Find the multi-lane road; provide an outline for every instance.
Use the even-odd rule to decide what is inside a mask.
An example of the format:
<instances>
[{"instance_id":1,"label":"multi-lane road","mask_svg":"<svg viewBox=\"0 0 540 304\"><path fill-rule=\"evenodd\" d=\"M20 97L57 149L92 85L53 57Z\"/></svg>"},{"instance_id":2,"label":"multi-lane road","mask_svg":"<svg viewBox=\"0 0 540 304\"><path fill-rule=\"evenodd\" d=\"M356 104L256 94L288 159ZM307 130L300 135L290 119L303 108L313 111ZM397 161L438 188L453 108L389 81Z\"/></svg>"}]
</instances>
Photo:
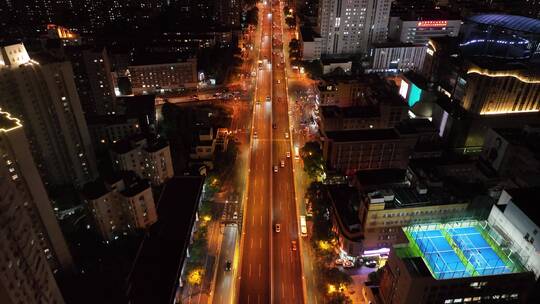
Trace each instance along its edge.
<instances>
[{"instance_id":1,"label":"multi-lane road","mask_svg":"<svg viewBox=\"0 0 540 304\"><path fill-rule=\"evenodd\" d=\"M299 255L300 249L292 167L294 156L286 157L288 151L293 155L289 122L286 71L282 60L284 56L281 45L282 33L281 7L279 2L272 3L268 1L261 8L259 23L261 27L261 39L259 59L264 62L257 73L255 98L258 102L254 105L248 178L248 191L244 214L241 244L240 270L238 274L238 288L236 303L303 303L302 270ZM276 232L275 224L280 224L280 232ZM275 165L279 169L275 173ZM280 167L283 160L284 167Z\"/></svg>"}]
</instances>

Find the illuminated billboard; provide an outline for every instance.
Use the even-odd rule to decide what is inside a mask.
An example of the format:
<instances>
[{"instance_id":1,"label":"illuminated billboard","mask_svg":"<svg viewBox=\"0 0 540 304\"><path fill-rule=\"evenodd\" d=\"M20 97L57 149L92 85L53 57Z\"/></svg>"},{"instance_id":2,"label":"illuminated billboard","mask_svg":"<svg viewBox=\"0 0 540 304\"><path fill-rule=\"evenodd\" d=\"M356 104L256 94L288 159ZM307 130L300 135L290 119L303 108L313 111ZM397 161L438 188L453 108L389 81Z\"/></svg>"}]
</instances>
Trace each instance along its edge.
<instances>
[{"instance_id":1,"label":"illuminated billboard","mask_svg":"<svg viewBox=\"0 0 540 304\"><path fill-rule=\"evenodd\" d=\"M445 27L448 25L448 21L444 20L436 20L432 21L418 21L417 26L420 27Z\"/></svg>"},{"instance_id":2,"label":"illuminated billboard","mask_svg":"<svg viewBox=\"0 0 540 304\"><path fill-rule=\"evenodd\" d=\"M409 106L412 107L419 101L421 96L422 90L415 85L416 84L411 84L411 87L407 101Z\"/></svg>"},{"instance_id":3,"label":"illuminated billboard","mask_svg":"<svg viewBox=\"0 0 540 304\"><path fill-rule=\"evenodd\" d=\"M409 85L403 78L401 81L399 92L399 96L400 95L405 99L407 99L407 96Z\"/></svg>"}]
</instances>

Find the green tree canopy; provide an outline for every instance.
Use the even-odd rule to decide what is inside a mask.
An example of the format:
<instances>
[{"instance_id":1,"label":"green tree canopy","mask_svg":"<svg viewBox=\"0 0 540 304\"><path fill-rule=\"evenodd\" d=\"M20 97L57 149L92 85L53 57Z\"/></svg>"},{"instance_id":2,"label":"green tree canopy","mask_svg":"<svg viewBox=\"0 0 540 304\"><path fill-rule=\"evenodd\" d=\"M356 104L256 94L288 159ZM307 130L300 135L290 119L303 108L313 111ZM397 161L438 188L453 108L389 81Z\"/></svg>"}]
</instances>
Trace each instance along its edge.
<instances>
[{"instance_id":1,"label":"green tree canopy","mask_svg":"<svg viewBox=\"0 0 540 304\"><path fill-rule=\"evenodd\" d=\"M304 163L304 170L312 180L320 180L324 178L325 172L325 165L321 149L318 143L313 141L311 142L307 142L301 149L300 153Z\"/></svg>"}]
</instances>

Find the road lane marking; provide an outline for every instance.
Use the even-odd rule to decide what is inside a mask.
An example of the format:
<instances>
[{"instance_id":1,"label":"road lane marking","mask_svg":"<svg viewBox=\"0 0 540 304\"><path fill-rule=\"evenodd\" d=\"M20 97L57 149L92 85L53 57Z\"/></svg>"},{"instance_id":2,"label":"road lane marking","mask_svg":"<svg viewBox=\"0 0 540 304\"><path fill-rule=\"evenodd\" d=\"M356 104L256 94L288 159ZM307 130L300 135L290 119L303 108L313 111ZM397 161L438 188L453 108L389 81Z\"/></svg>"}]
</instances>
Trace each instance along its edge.
<instances>
[{"instance_id":1,"label":"road lane marking","mask_svg":"<svg viewBox=\"0 0 540 304\"><path fill-rule=\"evenodd\" d=\"M284 261L283 256L283 248L280 248L280 253L281 261L282 265Z\"/></svg>"},{"instance_id":2,"label":"road lane marking","mask_svg":"<svg viewBox=\"0 0 540 304\"><path fill-rule=\"evenodd\" d=\"M295 293L294 284L292 284L292 290L293 300L295 297Z\"/></svg>"},{"instance_id":3,"label":"road lane marking","mask_svg":"<svg viewBox=\"0 0 540 304\"><path fill-rule=\"evenodd\" d=\"M260 238L260 243L259 241L260 249L262 249L262 238Z\"/></svg>"},{"instance_id":4,"label":"road lane marking","mask_svg":"<svg viewBox=\"0 0 540 304\"><path fill-rule=\"evenodd\" d=\"M248 293L247 302L249 304L250 302L250 297Z\"/></svg>"},{"instance_id":5,"label":"road lane marking","mask_svg":"<svg viewBox=\"0 0 540 304\"><path fill-rule=\"evenodd\" d=\"M251 239L250 242L250 249L254 248L253 247L253 239Z\"/></svg>"},{"instance_id":6,"label":"road lane marking","mask_svg":"<svg viewBox=\"0 0 540 304\"><path fill-rule=\"evenodd\" d=\"M262 227L263 223L263 218L261 214L260 219L260 224Z\"/></svg>"},{"instance_id":7,"label":"road lane marking","mask_svg":"<svg viewBox=\"0 0 540 304\"><path fill-rule=\"evenodd\" d=\"M259 279L261 276L262 270L262 266L260 263L259 265Z\"/></svg>"},{"instance_id":8,"label":"road lane marking","mask_svg":"<svg viewBox=\"0 0 540 304\"><path fill-rule=\"evenodd\" d=\"M254 220L255 222L254 218L254 214L252 217L252 226L254 226Z\"/></svg>"},{"instance_id":9,"label":"road lane marking","mask_svg":"<svg viewBox=\"0 0 540 304\"><path fill-rule=\"evenodd\" d=\"M251 277L251 262L249 265L248 277Z\"/></svg>"},{"instance_id":10,"label":"road lane marking","mask_svg":"<svg viewBox=\"0 0 540 304\"><path fill-rule=\"evenodd\" d=\"M281 288L282 294L282 298L285 298L285 294L284 289L285 291L284 284L282 281L282 290Z\"/></svg>"}]
</instances>

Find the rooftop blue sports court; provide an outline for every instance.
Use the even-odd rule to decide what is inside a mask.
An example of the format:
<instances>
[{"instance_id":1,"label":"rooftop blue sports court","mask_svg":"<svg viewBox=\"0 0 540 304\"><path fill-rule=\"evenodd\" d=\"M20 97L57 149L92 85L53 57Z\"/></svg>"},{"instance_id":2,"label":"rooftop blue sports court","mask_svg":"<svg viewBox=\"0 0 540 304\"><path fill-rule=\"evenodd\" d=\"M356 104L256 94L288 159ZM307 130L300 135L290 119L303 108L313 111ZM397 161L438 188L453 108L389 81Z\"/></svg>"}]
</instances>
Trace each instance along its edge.
<instances>
[{"instance_id":1,"label":"rooftop blue sports court","mask_svg":"<svg viewBox=\"0 0 540 304\"><path fill-rule=\"evenodd\" d=\"M415 225L403 228L410 242L408 254L412 253L423 258L426 264L436 279L448 279L474 276L495 275L522 271L522 267L511 258L511 254L500 248L482 224L476 221L461 222L442 224Z\"/></svg>"}]
</instances>

